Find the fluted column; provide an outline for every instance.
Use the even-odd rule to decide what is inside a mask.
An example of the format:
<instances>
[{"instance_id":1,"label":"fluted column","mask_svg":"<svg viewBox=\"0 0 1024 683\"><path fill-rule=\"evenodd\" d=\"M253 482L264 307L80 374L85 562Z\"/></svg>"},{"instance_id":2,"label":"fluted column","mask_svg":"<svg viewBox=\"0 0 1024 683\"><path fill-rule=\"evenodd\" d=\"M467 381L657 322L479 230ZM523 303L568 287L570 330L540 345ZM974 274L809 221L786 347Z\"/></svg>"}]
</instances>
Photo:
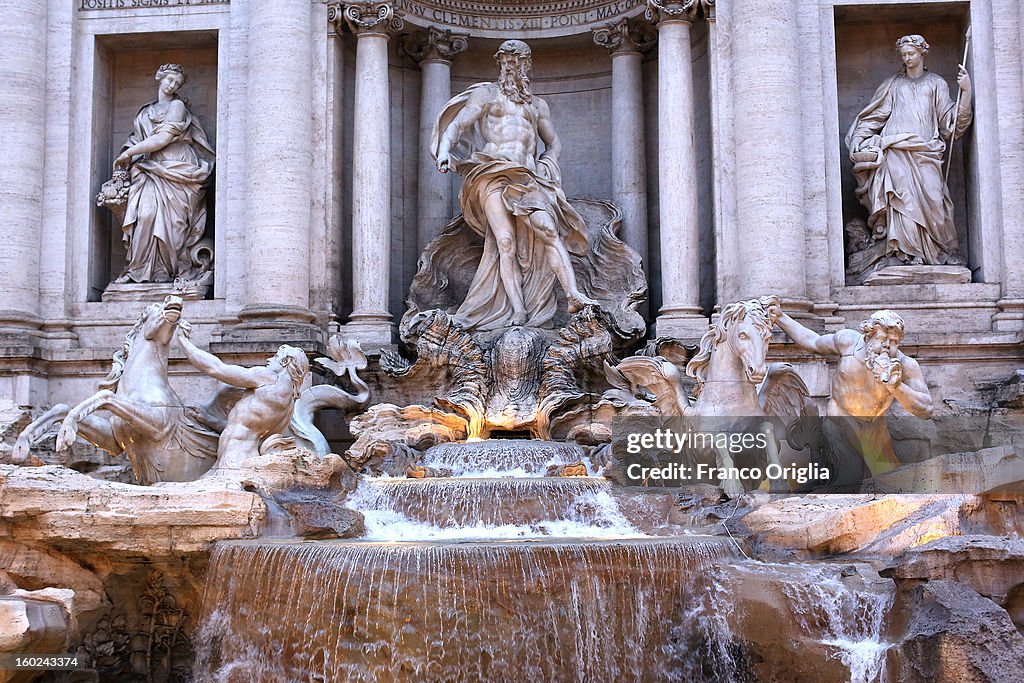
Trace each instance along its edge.
<instances>
[{"instance_id":1,"label":"fluted column","mask_svg":"<svg viewBox=\"0 0 1024 683\"><path fill-rule=\"evenodd\" d=\"M426 32L422 32L403 43L403 48L408 55L419 63L421 68L421 90L419 134L418 208L417 239L418 251L422 252L428 243L437 236L451 218L452 187L451 178L437 170L429 147L433 129L441 110L451 97L451 59L468 48L468 34L458 34L446 29L430 27Z\"/></svg>"},{"instance_id":2,"label":"fluted column","mask_svg":"<svg viewBox=\"0 0 1024 683\"><path fill-rule=\"evenodd\" d=\"M622 19L595 30L593 37L595 43L609 51L612 63L612 101L611 124L612 179L613 199L623 213L621 236L622 240L639 253L643 259L645 268L649 268L644 117L641 62L643 50L653 47L656 37L649 24L643 25Z\"/></svg>"},{"instance_id":3,"label":"fluted column","mask_svg":"<svg viewBox=\"0 0 1024 683\"><path fill-rule=\"evenodd\" d=\"M249 3L248 24L247 106L245 113L246 158L247 166L245 245L246 254L245 302L240 314L244 329L308 323L315 318L309 308L309 271L311 188L308 176L312 167L311 12L310 0L280 0L274 3Z\"/></svg>"},{"instance_id":4,"label":"fluted column","mask_svg":"<svg viewBox=\"0 0 1024 683\"><path fill-rule=\"evenodd\" d=\"M388 309L391 250L390 227L391 218L390 153L390 115L388 61L388 44L390 33L401 28L402 24L389 4L374 2L356 2L344 6L343 18L357 38L355 74L353 155L352 228L353 309L343 334L370 346L390 343L392 336L392 317Z\"/></svg>"},{"instance_id":5,"label":"fluted column","mask_svg":"<svg viewBox=\"0 0 1024 683\"><path fill-rule=\"evenodd\" d=\"M3 133L5 151L0 157L0 204L3 208L3 238L0 242L0 331L19 336L39 326L39 285L40 245L44 167L47 21L47 0L22 0L18 2L3 2L3 22L0 28L0 83L4 84L3 104L0 108L0 129Z\"/></svg>"},{"instance_id":6,"label":"fluted column","mask_svg":"<svg viewBox=\"0 0 1024 683\"><path fill-rule=\"evenodd\" d=\"M707 319L702 316L699 304L699 237L691 47L690 28L699 8L698 0L679 2L648 0L647 15L658 27L658 61L659 207L662 304L656 323L656 335L689 339L697 338L706 331Z\"/></svg>"},{"instance_id":7,"label":"fluted column","mask_svg":"<svg viewBox=\"0 0 1024 683\"><path fill-rule=\"evenodd\" d=\"M783 297L789 310L811 309L806 293L803 207L805 190L802 149L800 37L797 21L797 0L762 0L756 3L739 2L731 4L735 141L735 182L738 267L738 295L743 298L776 293Z\"/></svg>"}]
</instances>

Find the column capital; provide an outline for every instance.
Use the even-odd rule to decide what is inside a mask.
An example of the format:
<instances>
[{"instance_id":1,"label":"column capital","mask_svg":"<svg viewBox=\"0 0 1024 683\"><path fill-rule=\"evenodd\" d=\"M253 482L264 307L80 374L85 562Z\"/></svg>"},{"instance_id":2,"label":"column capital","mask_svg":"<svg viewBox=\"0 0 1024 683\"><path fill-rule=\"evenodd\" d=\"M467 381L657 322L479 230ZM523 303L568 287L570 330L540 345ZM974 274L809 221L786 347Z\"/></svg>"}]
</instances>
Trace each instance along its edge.
<instances>
[{"instance_id":1,"label":"column capital","mask_svg":"<svg viewBox=\"0 0 1024 683\"><path fill-rule=\"evenodd\" d=\"M624 18L592 30L594 43L606 49L611 56L619 54L634 52L644 52L650 49L656 43L657 35L653 27L647 22L628 21Z\"/></svg>"},{"instance_id":2,"label":"column capital","mask_svg":"<svg viewBox=\"0 0 1024 683\"><path fill-rule=\"evenodd\" d=\"M449 29L443 29L432 26L425 31L421 31L404 37L401 44L402 49L409 57L418 62L430 60L438 60L451 62L454 57L468 48L469 33L455 33Z\"/></svg>"},{"instance_id":3,"label":"column capital","mask_svg":"<svg viewBox=\"0 0 1024 683\"><path fill-rule=\"evenodd\" d=\"M656 24L671 21L683 21L693 23L701 12L708 18L714 17L715 0L647 0L645 14L647 19Z\"/></svg>"},{"instance_id":4,"label":"column capital","mask_svg":"<svg viewBox=\"0 0 1024 683\"><path fill-rule=\"evenodd\" d=\"M388 35L401 31L404 27L404 21L395 13L393 5L386 2L363 1L345 3L333 2L328 5L328 21L340 29L344 23L351 32L357 35L366 35L371 34Z\"/></svg>"}]
</instances>

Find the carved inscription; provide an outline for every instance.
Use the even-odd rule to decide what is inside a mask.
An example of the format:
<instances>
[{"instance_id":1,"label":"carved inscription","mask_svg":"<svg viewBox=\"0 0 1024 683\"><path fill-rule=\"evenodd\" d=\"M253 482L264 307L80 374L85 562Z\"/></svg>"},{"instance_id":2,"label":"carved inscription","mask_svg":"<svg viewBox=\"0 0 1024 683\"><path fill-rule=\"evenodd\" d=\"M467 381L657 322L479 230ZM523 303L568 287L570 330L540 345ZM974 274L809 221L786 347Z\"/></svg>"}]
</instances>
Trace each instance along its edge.
<instances>
[{"instance_id":1,"label":"carved inscription","mask_svg":"<svg viewBox=\"0 0 1024 683\"><path fill-rule=\"evenodd\" d=\"M191 6L223 4L229 4L230 0L79 0L79 10L107 10Z\"/></svg>"},{"instance_id":2,"label":"carved inscription","mask_svg":"<svg viewBox=\"0 0 1024 683\"><path fill-rule=\"evenodd\" d=\"M546 15L520 16L496 16L483 13L477 14L465 13L411 0L393 0L392 4L394 8L412 19L419 19L437 24L443 24L465 29L522 32L520 31L563 29L577 26L584 27L594 23L611 20L634 8L643 4L643 0L615 0L582 10L561 12L555 11Z\"/></svg>"}]
</instances>

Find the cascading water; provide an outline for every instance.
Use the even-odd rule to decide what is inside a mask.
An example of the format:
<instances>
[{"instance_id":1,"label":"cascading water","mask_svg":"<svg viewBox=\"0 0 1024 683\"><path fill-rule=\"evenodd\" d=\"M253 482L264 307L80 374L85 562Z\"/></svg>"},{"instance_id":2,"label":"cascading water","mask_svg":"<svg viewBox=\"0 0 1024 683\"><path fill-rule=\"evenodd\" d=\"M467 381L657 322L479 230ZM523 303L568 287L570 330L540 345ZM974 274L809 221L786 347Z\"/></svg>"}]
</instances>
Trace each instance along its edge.
<instances>
[{"instance_id":1,"label":"cascading water","mask_svg":"<svg viewBox=\"0 0 1024 683\"><path fill-rule=\"evenodd\" d=\"M549 466L579 462L582 452L577 446L525 441L450 444L430 450L422 464L451 476L422 479L364 478L345 503L364 514L368 534L361 541L251 541L219 543L212 558L197 641L196 675L199 681L564 681L751 680L751 665L743 655L747 643L731 629L741 616L733 603L745 580L720 578L720 570L758 563L741 563L730 539L696 534L658 538L633 520L651 510L652 496L626 494L604 479L593 477L552 478L544 476ZM877 679L877 658L864 643L879 643L880 615L846 626L841 587L816 577L814 608L802 606L800 595L785 594L809 636L838 650L855 682Z\"/></svg>"},{"instance_id":2,"label":"cascading water","mask_svg":"<svg viewBox=\"0 0 1024 683\"><path fill-rule=\"evenodd\" d=\"M596 473L596 469L589 463L581 446L569 443L498 439L466 443L444 443L433 446L424 453L422 465L443 472L452 477L486 478L503 477L543 477L550 466L564 465L576 462L585 462L590 473Z\"/></svg>"},{"instance_id":3,"label":"cascading water","mask_svg":"<svg viewBox=\"0 0 1024 683\"><path fill-rule=\"evenodd\" d=\"M716 572L708 576L700 599L691 602L688 617L698 631L704 648L698 659L714 668L719 681L745 681L751 672L758 678L756 665L751 665L749 653L759 647L749 642L740 647L738 631L748 634L761 630L767 622L777 631L759 644L761 653L782 647L800 651L800 658L814 662L815 658L839 664L838 671L825 671L810 664L811 676L816 680L842 680L851 683L882 683L886 682L885 653L889 646L884 637L888 614L894 598L893 586L888 580L843 573L852 566L801 562L777 563L746 560L720 564ZM797 664L786 663L796 679L809 674Z\"/></svg>"},{"instance_id":4,"label":"cascading water","mask_svg":"<svg viewBox=\"0 0 1024 683\"><path fill-rule=\"evenodd\" d=\"M367 539L385 541L405 540L508 539L544 537L611 538L636 537L641 535L622 513L611 492L611 484L603 479L592 477L569 478L423 479L365 479L347 501L348 506L362 513L366 519Z\"/></svg>"},{"instance_id":5,"label":"cascading water","mask_svg":"<svg viewBox=\"0 0 1024 683\"><path fill-rule=\"evenodd\" d=\"M853 591L835 576L827 573L820 568L809 568L807 582L798 584L790 583L784 585L784 591L791 601L793 613L807 634L820 634L822 644L836 648L840 659L849 669L851 683L870 683L884 679L884 657L889 645L882 638L883 627L894 597L892 593L884 592Z\"/></svg>"},{"instance_id":6,"label":"cascading water","mask_svg":"<svg viewBox=\"0 0 1024 683\"><path fill-rule=\"evenodd\" d=\"M680 604L701 574L728 549L718 541L659 540L640 542L497 542L452 544L430 543L229 543L219 545L213 556L197 666L207 681L251 681L456 681L602 681L679 680L687 665L686 643L672 641L671 632L680 625Z\"/></svg>"}]
</instances>

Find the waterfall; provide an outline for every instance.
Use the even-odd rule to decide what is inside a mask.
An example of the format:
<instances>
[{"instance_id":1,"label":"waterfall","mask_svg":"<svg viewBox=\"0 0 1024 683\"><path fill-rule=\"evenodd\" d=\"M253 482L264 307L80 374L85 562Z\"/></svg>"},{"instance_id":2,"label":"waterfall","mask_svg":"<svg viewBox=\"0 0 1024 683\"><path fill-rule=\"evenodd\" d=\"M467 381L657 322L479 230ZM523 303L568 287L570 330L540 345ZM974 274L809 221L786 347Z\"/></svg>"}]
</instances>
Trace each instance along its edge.
<instances>
[{"instance_id":1,"label":"waterfall","mask_svg":"<svg viewBox=\"0 0 1024 683\"><path fill-rule=\"evenodd\" d=\"M570 478L428 479L365 479L347 502L348 506L364 514L368 539L384 541L406 540L506 539L550 537L601 538L635 537L642 535L624 516L612 494L610 481L591 477Z\"/></svg>"},{"instance_id":2,"label":"waterfall","mask_svg":"<svg viewBox=\"0 0 1024 683\"><path fill-rule=\"evenodd\" d=\"M694 660L714 670L714 680L728 681L746 680L752 659L763 659L781 646L797 651L805 668L801 671L793 662L778 664L782 671L797 679L810 675L819 680L843 680L852 683L885 683L885 653L889 646L884 637L888 614L894 598L894 587L891 581L874 576L843 575L843 566L829 563L746 561L718 565L718 571L707 576L699 599L691 601L689 620L697 631L702 652ZM826 660L834 663L830 670L824 671L815 664ZM758 638L767 623L776 631Z\"/></svg>"},{"instance_id":3,"label":"waterfall","mask_svg":"<svg viewBox=\"0 0 1024 683\"><path fill-rule=\"evenodd\" d=\"M886 646L880 634L892 599L891 581L857 575L851 579L833 564L742 562L730 538L701 535L667 522L666 510L677 505L673 493L627 490L595 476L546 478L547 467L581 460L579 446L531 441L498 441L434 446L421 463L450 475L420 479L365 477L344 503L364 515L367 534L363 540L304 542L292 539L220 542L213 551L196 642L196 678L202 682L267 681L626 681L697 680L727 683L794 678L862 683L880 680Z\"/></svg>"},{"instance_id":4,"label":"waterfall","mask_svg":"<svg viewBox=\"0 0 1024 683\"><path fill-rule=\"evenodd\" d=\"M588 460L583 449L575 443L550 442L525 440L492 439L484 441L461 443L444 443L433 446L424 453L422 465L442 471L453 477L543 477L549 466L583 461L592 475L597 470Z\"/></svg>"},{"instance_id":5,"label":"waterfall","mask_svg":"<svg viewBox=\"0 0 1024 683\"><path fill-rule=\"evenodd\" d=\"M792 611L807 634L818 636L822 644L836 648L839 658L850 669L850 683L872 683L883 679L885 658L885 653L889 646L883 639L882 634L885 618L891 607L894 596L893 592L877 592L851 589L835 576L818 567L810 567L807 582L799 584L784 583L784 591L791 600Z\"/></svg>"},{"instance_id":6,"label":"waterfall","mask_svg":"<svg viewBox=\"0 0 1024 683\"><path fill-rule=\"evenodd\" d=\"M199 635L196 671L200 681L560 680L595 681L680 680L691 656L686 641L673 637L673 631L687 630L682 604L707 568L730 551L719 539L673 540L570 543L545 542L425 543L323 542L314 543L224 542L213 553Z\"/></svg>"}]
</instances>

